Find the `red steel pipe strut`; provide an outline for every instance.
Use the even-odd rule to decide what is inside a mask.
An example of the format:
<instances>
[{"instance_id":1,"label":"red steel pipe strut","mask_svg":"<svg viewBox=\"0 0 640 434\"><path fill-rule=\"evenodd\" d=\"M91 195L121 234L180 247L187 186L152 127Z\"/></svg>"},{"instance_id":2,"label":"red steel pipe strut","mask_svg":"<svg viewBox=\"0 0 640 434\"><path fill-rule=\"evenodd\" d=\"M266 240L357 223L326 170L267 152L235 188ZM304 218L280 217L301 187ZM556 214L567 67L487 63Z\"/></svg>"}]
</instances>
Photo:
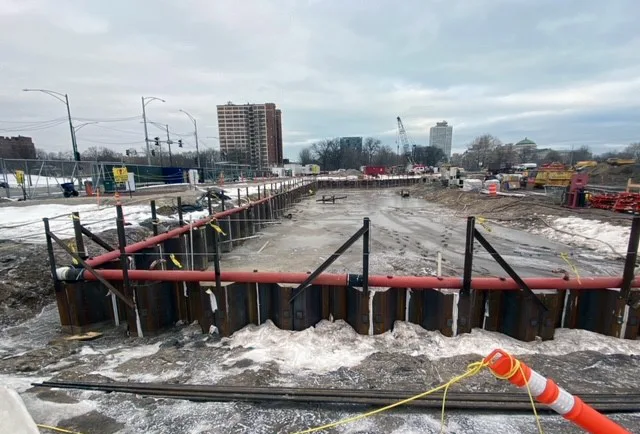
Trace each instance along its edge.
<instances>
[{"instance_id":1,"label":"red steel pipe strut","mask_svg":"<svg viewBox=\"0 0 640 434\"><path fill-rule=\"evenodd\" d=\"M392 276L370 275L368 281L369 287L392 288L417 288L462 289L464 280L460 277L438 277ZM579 279L547 278L523 278L524 282L532 289L538 290L549 289L565 289L592 290L610 288L620 288L622 284L622 277L583 277ZM310 275L306 273L273 272L224 271L220 273L220 281L274 284L301 284ZM215 281L215 271L149 270L129 270L128 275L131 280L150 281L196 282ZM519 286L513 279L494 277L477 277L472 279L471 288L478 290L520 290ZM362 276L351 274L336 274L322 273L311 284L337 286L362 286ZM56 270L59 280L75 281L83 279L90 280L97 280L96 276L87 270L66 267ZM107 280L123 280L122 270L113 270L99 270L99 274ZM640 289L640 278L632 281L632 287Z\"/></svg>"},{"instance_id":2,"label":"red steel pipe strut","mask_svg":"<svg viewBox=\"0 0 640 434\"><path fill-rule=\"evenodd\" d=\"M145 248L154 246L168 239L176 237L190 231L191 227L196 228L203 226L215 219L220 219L242 211L248 209L252 206L266 202L278 195L273 195L253 202L249 205L233 208L196 221L192 223L146 239L126 246L125 251L128 254L135 253ZM86 263L93 267L97 267L105 263L120 258L120 253L117 249L87 260Z\"/></svg>"}]
</instances>

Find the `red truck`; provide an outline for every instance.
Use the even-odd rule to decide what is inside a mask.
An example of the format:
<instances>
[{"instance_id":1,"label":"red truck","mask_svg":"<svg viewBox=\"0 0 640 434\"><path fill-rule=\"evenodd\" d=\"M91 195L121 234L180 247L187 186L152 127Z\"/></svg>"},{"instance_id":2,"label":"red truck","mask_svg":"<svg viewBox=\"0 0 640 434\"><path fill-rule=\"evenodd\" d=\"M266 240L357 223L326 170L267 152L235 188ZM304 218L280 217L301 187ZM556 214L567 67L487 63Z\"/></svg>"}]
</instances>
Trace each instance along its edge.
<instances>
[{"instance_id":1,"label":"red truck","mask_svg":"<svg viewBox=\"0 0 640 434\"><path fill-rule=\"evenodd\" d=\"M365 166L363 171L365 175L371 176L382 175L386 174L386 167L382 166Z\"/></svg>"}]
</instances>

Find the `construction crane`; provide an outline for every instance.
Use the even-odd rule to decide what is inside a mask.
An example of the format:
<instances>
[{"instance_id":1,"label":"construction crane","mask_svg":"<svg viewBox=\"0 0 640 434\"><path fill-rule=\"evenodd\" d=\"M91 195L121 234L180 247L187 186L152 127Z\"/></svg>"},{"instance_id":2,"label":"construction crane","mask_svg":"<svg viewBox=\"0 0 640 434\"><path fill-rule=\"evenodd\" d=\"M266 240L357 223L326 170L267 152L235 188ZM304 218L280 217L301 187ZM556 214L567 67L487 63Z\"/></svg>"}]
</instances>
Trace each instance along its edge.
<instances>
[{"instance_id":1,"label":"construction crane","mask_svg":"<svg viewBox=\"0 0 640 434\"><path fill-rule=\"evenodd\" d=\"M400 142L402 143L404 155L408 158L411 158L411 153L412 147L410 143L405 129L401 119L398 115L397 119L398 127L398 134Z\"/></svg>"},{"instance_id":2,"label":"construction crane","mask_svg":"<svg viewBox=\"0 0 640 434\"><path fill-rule=\"evenodd\" d=\"M407 161L407 165L405 169L407 173L415 173L416 167L414 160L414 154L416 145L411 142L407 134L402 122L401 117L397 116L399 142L402 143L404 155ZM421 170L424 171L423 165Z\"/></svg>"}]
</instances>

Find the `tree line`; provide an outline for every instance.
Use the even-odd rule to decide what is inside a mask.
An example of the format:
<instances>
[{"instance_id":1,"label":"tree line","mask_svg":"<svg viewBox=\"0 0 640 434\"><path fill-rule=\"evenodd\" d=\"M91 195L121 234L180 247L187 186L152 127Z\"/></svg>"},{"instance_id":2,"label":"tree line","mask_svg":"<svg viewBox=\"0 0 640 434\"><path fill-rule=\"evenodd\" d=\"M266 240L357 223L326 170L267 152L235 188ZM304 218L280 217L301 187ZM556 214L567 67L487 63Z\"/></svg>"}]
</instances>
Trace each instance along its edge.
<instances>
[{"instance_id":1,"label":"tree line","mask_svg":"<svg viewBox=\"0 0 640 434\"><path fill-rule=\"evenodd\" d=\"M467 150L462 153L454 153L451 158L451 164L462 167L468 170L493 170L509 168L524 163L535 163L539 165L550 163L560 163L571 165L581 161L604 161L609 158L640 158L640 143L632 143L622 150L617 152L608 152L595 156L588 146L581 146L570 150L562 151L550 149L534 149L527 147L518 147L511 143L504 144L501 140L490 134L485 134L477 137L467 145Z\"/></svg>"},{"instance_id":2,"label":"tree line","mask_svg":"<svg viewBox=\"0 0 640 434\"><path fill-rule=\"evenodd\" d=\"M314 143L300 151L298 157L299 163L304 165L311 164L318 164L322 170L331 171L341 169L359 169L363 166L384 166L405 165L408 160L406 156L399 156L389 145L383 145L379 139L371 137L365 137L362 142L362 147L342 142L340 138L325 139ZM445 160L444 152L436 147L426 146L415 146L411 157L414 162L428 166L434 166Z\"/></svg>"}]
</instances>

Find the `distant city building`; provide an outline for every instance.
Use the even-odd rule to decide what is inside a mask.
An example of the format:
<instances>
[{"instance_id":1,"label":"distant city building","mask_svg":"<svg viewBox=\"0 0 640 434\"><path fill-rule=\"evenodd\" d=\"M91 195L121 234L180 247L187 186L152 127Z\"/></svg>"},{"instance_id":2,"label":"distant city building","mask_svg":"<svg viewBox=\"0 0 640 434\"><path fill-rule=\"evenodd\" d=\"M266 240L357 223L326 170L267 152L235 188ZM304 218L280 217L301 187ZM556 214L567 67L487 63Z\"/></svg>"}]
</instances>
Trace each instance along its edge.
<instances>
[{"instance_id":1,"label":"distant city building","mask_svg":"<svg viewBox=\"0 0 640 434\"><path fill-rule=\"evenodd\" d=\"M281 112L274 103L237 105L230 103L217 106L220 147L224 157L230 160L234 160L242 164L249 164L252 168L257 169L282 165L283 159L283 150L281 116Z\"/></svg>"},{"instance_id":2,"label":"distant city building","mask_svg":"<svg viewBox=\"0 0 640 434\"><path fill-rule=\"evenodd\" d=\"M358 152L362 152L363 142L363 138L361 137L341 137L340 140L340 146L342 149L349 148L358 150Z\"/></svg>"},{"instance_id":3,"label":"distant city building","mask_svg":"<svg viewBox=\"0 0 640 434\"><path fill-rule=\"evenodd\" d=\"M31 137L18 136L16 137L4 137L0 136L0 158L9 159L36 159L36 149Z\"/></svg>"},{"instance_id":4,"label":"distant city building","mask_svg":"<svg viewBox=\"0 0 640 434\"><path fill-rule=\"evenodd\" d=\"M452 136L452 126L449 126L445 120L441 122L437 122L436 125L430 128L429 142L429 146L434 146L442 150L446 156L447 160L451 158Z\"/></svg>"},{"instance_id":5,"label":"distant city building","mask_svg":"<svg viewBox=\"0 0 640 434\"><path fill-rule=\"evenodd\" d=\"M524 139L518 142L514 145L515 150L518 152L528 151L532 151L533 152L537 150L537 146L535 142L525 137Z\"/></svg>"}]
</instances>

